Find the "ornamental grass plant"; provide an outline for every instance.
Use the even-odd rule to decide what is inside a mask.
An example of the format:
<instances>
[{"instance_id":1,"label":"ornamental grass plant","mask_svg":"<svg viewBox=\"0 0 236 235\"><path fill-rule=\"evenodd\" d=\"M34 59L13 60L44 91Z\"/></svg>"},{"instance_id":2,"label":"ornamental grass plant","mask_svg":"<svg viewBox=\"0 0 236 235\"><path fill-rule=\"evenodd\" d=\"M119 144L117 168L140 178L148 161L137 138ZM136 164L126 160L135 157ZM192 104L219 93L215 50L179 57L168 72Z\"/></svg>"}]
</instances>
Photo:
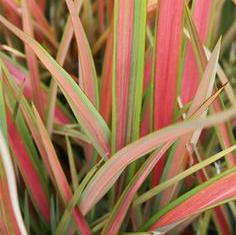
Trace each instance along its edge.
<instances>
[{"instance_id":1,"label":"ornamental grass plant","mask_svg":"<svg viewBox=\"0 0 236 235\"><path fill-rule=\"evenodd\" d=\"M201 235L214 234L227 235L236 234L236 143L235 139L236 113L236 2L230 0L39 0L0 0L0 235L111 235L192 234Z\"/></svg>"}]
</instances>

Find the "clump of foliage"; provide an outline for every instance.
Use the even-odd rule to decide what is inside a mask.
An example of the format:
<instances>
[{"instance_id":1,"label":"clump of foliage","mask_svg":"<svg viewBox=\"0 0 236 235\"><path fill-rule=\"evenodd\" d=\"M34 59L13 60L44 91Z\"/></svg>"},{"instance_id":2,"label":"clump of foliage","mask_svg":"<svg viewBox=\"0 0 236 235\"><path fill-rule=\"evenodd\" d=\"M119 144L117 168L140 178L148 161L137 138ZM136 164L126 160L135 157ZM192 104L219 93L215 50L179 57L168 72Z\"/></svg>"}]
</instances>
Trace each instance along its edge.
<instances>
[{"instance_id":1,"label":"clump of foliage","mask_svg":"<svg viewBox=\"0 0 236 235\"><path fill-rule=\"evenodd\" d=\"M234 132L236 121L235 72L236 54L236 13L235 0L89 0L19 0L0 0L0 219L0 233L20 235L33 234L75 235L101 234L105 235L126 234L235 234L236 207L234 201L236 197L236 146Z\"/></svg>"}]
</instances>

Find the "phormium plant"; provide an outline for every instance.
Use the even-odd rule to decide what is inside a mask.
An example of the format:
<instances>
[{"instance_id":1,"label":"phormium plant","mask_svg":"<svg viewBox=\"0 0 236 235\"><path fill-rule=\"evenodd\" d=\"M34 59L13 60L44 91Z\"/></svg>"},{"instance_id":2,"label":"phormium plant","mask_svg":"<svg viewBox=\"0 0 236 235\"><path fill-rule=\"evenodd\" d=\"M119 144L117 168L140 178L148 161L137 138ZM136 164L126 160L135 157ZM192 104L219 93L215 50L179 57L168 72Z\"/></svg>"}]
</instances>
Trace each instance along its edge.
<instances>
[{"instance_id":1,"label":"phormium plant","mask_svg":"<svg viewBox=\"0 0 236 235\"><path fill-rule=\"evenodd\" d=\"M235 1L226 0L39 0L0 0L0 234L7 235L48 235L80 235L99 234L105 235L128 234L222 234L227 235L236 234L236 154L234 128L236 124L236 98L234 93L236 70L236 12Z\"/></svg>"}]
</instances>

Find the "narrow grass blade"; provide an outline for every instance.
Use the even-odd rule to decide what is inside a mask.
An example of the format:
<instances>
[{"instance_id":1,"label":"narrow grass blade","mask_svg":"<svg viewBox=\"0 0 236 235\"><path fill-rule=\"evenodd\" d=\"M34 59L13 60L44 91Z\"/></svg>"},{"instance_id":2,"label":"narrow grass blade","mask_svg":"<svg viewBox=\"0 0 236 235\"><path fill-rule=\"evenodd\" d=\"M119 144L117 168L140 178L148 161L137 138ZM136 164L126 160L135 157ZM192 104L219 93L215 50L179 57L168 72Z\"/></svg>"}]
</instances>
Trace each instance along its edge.
<instances>
[{"instance_id":1,"label":"narrow grass blade","mask_svg":"<svg viewBox=\"0 0 236 235\"><path fill-rule=\"evenodd\" d=\"M188 118L192 116L196 109L200 109L199 108L204 101L208 99L211 95L212 94L215 81L216 74L218 62L220 51L221 40L219 40L214 49L208 63L202 76L202 78L198 86L197 90L193 99L192 104L187 114Z\"/></svg>"},{"instance_id":2,"label":"narrow grass blade","mask_svg":"<svg viewBox=\"0 0 236 235\"><path fill-rule=\"evenodd\" d=\"M101 80L100 97L100 108L99 110L104 119L107 123L109 123L112 111L112 62L113 64L111 57L112 59L113 47L113 29L114 28L110 29L109 35L108 37L105 51L103 68Z\"/></svg>"},{"instance_id":3,"label":"narrow grass blade","mask_svg":"<svg viewBox=\"0 0 236 235\"><path fill-rule=\"evenodd\" d=\"M4 89L4 84L2 79L0 79L0 111L1 109L0 116L0 128L2 131L3 135L5 139L8 139L8 133L6 121L6 111L5 106ZM2 77L2 69L0 69L0 77Z\"/></svg>"},{"instance_id":4,"label":"narrow grass blade","mask_svg":"<svg viewBox=\"0 0 236 235\"><path fill-rule=\"evenodd\" d=\"M27 99L32 100L32 91L30 83L30 78L27 70L26 72L22 67L16 65L12 60L3 54L0 54L2 60L4 64L9 72L13 77L18 85L21 86L23 85L23 93L24 95ZM54 120L56 123L67 124L71 121L67 114L64 113L66 112L62 110L61 106L57 104L55 108L55 111ZM43 101L46 102L48 101L47 91L45 87L42 87L41 92L42 90L43 96Z\"/></svg>"},{"instance_id":5,"label":"narrow grass blade","mask_svg":"<svg viewBox=\"0 0 236 235\"><path fill-rule=\"evenodd\" d=\"M74 191L77 187L78 183L78 179L76 167L74 158L73 153L72 147L69 139L67 135L66 138L66 142L68 157L70 169L70 173L72 181L73 189Z\"/></svg>"},{"instance_id":6,"label":"narrow grass blade","mask_svg":"<svg viewBox=\"0 0 236 235\"><path fill-rule=\"evenodd\" d=\"M195 51L196 57L198 61L199 69L200 73L203 71L207 64L207 57L198 35L196 27L191 17L187 4L185 4L185 13L187 17L187 22L189 30L192 40L192 44ZM232 145L229 143L234 143L234 139L232 138L233 134L232 135L232 130L228 129L226 125L222 124L219 128L216 129L218 130L223 139L227 140L222 145L222 140L221 142L222 148L226 148ZM234 166L236 163L234 153L231 153L229 158L227 158L227 161L229 165ZM217 98L216 102L213 103L213 107L215 111L219 110L222 104L222 100Z\"/></svg>"},{"instance_id":7,"label":"narrow grass blade","mask_svg":"<svg viewBox=\"0 0 236 235\"><path fill-rule=\"evenodd\" d=\"M28 2L28 6L30 11L34 13L33 15L37 21L40 26L41 24L41 27L45 29L48 33L50 33L51 36L54 37L54 34L53 36L51 28L46 18L43 13L38 4L35 0L27 0ZM25 17L23 16L24 14L24 9L22 12L22 16Z\"/></svg>"},{"instance_id":8,"label":"narrow grass blade","mask_svg":"<svg viewBox=\"0 0 236 235\"><path fill-rule=\"evenodd\" d=\"M48 157L48 161L58 190L65 204L69 201L70 201L72 197L72 193L69 185L63 171L59 161L56 154L55 150L52 144L45 128L39 115L34 107L33 108L34 112L37 126L38 127L42 143L44 147ZM87 223L82 215L78 209L74 209L73 213L75 220L79 227L81 234L87 235L91 233Z\"/></svg>"},{"instance_id":9,"label":"narrow grass blade","mask_svg":"<svg viewBox=\"0 0 236 235\"><path fill-rule=\"evenodd\" d=\"M1 214L1 219L2 223L1 228L3 233L5 232L6 234L11 233L20 234L19 225L18 227L17 221L14 214L12 202L11 203L12 198L9 193L8 183L7 179L6 172L4 169L3 163L1 159L0 160L0 200L1 204L0 208ZM0 81L0 105L1 109L0 116L0 131L2 146L4 141L8 140L8 131L6 118L5 97L5 93L3 88L4 84L2 78ZM0 155L1 157L5 157L2 152L2 148L1 146ZM1 71L1 77L3 76L2 72L2 68ZM9 181L9 177L8 175L8 179Z\"/></svg>"},{"instance_id":10,"label":"narrow grass blade","mask_svg":"<svg viewBox=\"0 0 236 235\"><path fill-rule=\"evenodd\" d=\"M54 235L60 235L64 229L65 225L67 224L70 219L73 208L77 205L80 200L82 192L97 170L99 166L100 163L99 163L93 167L87 174L78 187L77 187L71 200L67 206L57 227Z\"/></svg>"},{"instance_id":11,"label":"narrow grass blade","mask_svg":"<svg viewBox=\"0 0 236 235\"><path fill-rule=\"evenodd\" d=\"M184 104L188 103L189 101L193 99L194 96L198 86L200 80L199 77L200 76L197 63L192 46L188 42L185 58L184 68L183 73L182 84L181 99ZM194 3L194 7L193 20L195 22L196 28L198 32L201 43L205 42L207 38L208 28L211 10L212 5L212 1L209 1L201 0Z\"/></svg>"},{"instance_id":12,"label":"narrow grass blade","mask_svg":"<svg viewBox=\"0 0 236 235\"><path fill-rule=\"evenodd\" d=\"M32 146L28 139L25 135L26 133L24 129L21 129L21 135L19 133L12 121L10 117L15 117L9 113L9 109L7 109L7 119L6 117L5 108L5 104L9 104L8 92L5 86L4 93L2 89L1 94L6 96L6 103L2 104L1 119L1 123L7 125L8 134L7 132L9 145L13 154L16 165L20 170L22 176L26 186L31 196L32 201L36 209L45 221L48 223L50 222L48 201L47 194L38 170L35 166L36 162L36 159L32 159L29 154L34 153L33 157L37 158L38 157L33 150L29 152L25 147L24 143L28 144L29 150ZM3 86L3 77L5 76L1 65L1 71L3 72L1 75L1 83ZM21 123L17 120L13 120L17 123ZM11 207L11 203L9 201L9 208ZM6 194L8 190L6 186L6 188ZM24 141L21 140L24 136ZM22 128L24 126L19 126ZM15 220L13 218L12 222ZM3 128L4 130L7 128Z\"/></svg>"},{"instance_id":13,"label":"narrow grass blade","mask_svg":"<svg viewBox=\"0 0 236 235\"><path fill-rule=\"evenodd\" d=\"M11 198L7 182L6 174L3 167L2 161L0 160L1 177L0 178L0 202L1 222L1 232L4 234L11 234L22 235L18 225L17 222L16 218L14 214L13 206L11 200Z\"/></svg>"},{"instance_id":14,"label":"narrow grass blade","mask_svg":"<svg viewBox=\"0 0 236 235\"><path fill-rule=\"evenodd\" d=\"M146 13L146 1L115 1L114 31L113 48L113 85L112 100L113 104L112 115L112 145L113 153L125 145L126 142L130 142L139 136L139 130L142 94L143 77L144 69L144 59L145 37Z\"/></svg>"},{"instance_id":15,"label":"narrow grass blade","mask_svg":"<svg viewBox=\"0 0 236 235\"><path fill-rule=\"evenodd\" d=\"M158 4L157 13L158 14L157 25L155 55L154 57L155 61L153 64L154 68L154 98L153 117L154 129L159 129L164 127L169 124L173 121L173 117L175 105L177 81L178 68L180 51L182 30L183 10L184 2L185 1L181 0L177 2L173 0L159 0ZM165 158L162 158L154 169L153 176L152 180L154 185L158 183L164 167L165 163Z\"/></svg>"},{"instance_id":16,"label":"narrow grass blade","mask_svg":"<svg viewBox=\"0 0 236 235\"><path fill-rule=\"evenodd\" d=\"M113 51L112 82L112 153L120 149L125 145L126 141L127 113L128 111L128 104L129 84L131 73L131 51L133 36L133 17L134 1L118 1L116 0L114 8L114 23L113 46Z\"/></svg>"},{"instance_id":17,"label":"narrow grass blade","mask_svg":"<svg viewBox=\"0 0 236 235\"><path fill-rule=\"evenodd\" d=\"M187 217L195 215L205 210L216 206L227 201L234 199L236 194L236 190L233 183L236 176L235 172L235 168L233 168L225 172L198 186L180 197L172 202L165 208L158 213L153 216L146 224L143 228L148 228L151 232L159 229L166 232L171 228L182 222Z\"/></svg>"},{"instance_id":18,"label":"narrow grass blade","mask_svg":"<svg viewBox=\"0 0 236 235\"><path fill-rule=\"evenodd\" d=\"M159 149L153 153L151 155L145 162L133 177L128 184L119 199L112 211L107 221L104 226L102 233L103 235L114 234L118 233L118 231L123 221L135 195L138 190L143 183L144 181L156 164L171 145L173 143L169 142L164 145Z\"/></svg>"},{"instance_id":19,"label":"narrow grass blade","mask_svg":"<svg viewBox=\"0 0 236 235\"><path fill-rule=\"evenodd\" d=\"M146 21L146 7L147 3L146 0L135 0L133 7L133 30L131 54L131 74L129 86L128 110L127 131L127 135L126 139L127 143L129 143L135 140L139 137L140 133L140 126L141 110L142 102L143 80L144 74L145 52L145 43Z\"/></svg>"},{"instance_id":20,"label":"narrow grass blade","mask_svg":"<svg viewBox=\"0 0 236 235\"><path fill-rule=\"evenodd\" d=\"M79 83L81 88L88 97L95 107L98 107L99 103L97 77L92 55L87 38L80 20L78 16L77 17L77 13L74 2L71 0L66 0L66 3L70 13L74 31L77 43L79 59Z\"/></svg>"},{"instance_id":21,"label":"narrow grass blade","mask_svg":"<svg viewBox=\"0 0 236 235\"><path fill-rule=\"evenodd\" d=\"M220 51L221 40L219 40L215 47L211 57L209 60L208 64L204 64L203 68L205 69L202 75L202 78L199 84L190 108L187 114L188 119L195 111L193 110L198 110L201 106L211 95L213 90L218 62L219 55ZM167 178L173 177L175 175L180 172L180 170L185 168L188 160L187 149L185 148L186 144L192 143L194 137L194 145L200 136L201 130L188 136L185 136L179 140L174 156L168 170ZM172 189L168 189L163 195L161 204L163 205L169 202L173 194L177 187L173 187ZM194 39L197 43L200 49L202 48L199 41L197 34ZM186 11L191 22L192 27L194 28L193 22L192 22L189 10ZM206 59L203 53L204 61ZM203 64L202 60L199 61ZM206 115L206 111L205 113L202 115Z\"/></svg>"},{"instance_id":22,"label":"narrow grass blade","mask_svg":"<svg viewBox=\"0 0 236 235\"><path fill-rule=\"evenodd\" d=\"M155 165L161 158L163 155L172 144L174 142L168 142L158 151L154 152L138 171L136 175L133 177L118 201L107 221L103 230L103 234L116 233L121 223L124 218L127 211L133 199L135 194L142 184L148 175ZM222 89L211 97L202 105L200 107L193 115L193 118L196 117L200 116L219 94L222 91L223 87Z\"/></svg>"},{"instance_id":23,"label":"narrow grass blade","mask_svg":"<svg viewBox=\"0 0 236 235\"><path fill-rule=\"evenodd\" d=\"M140 158L144 155L152 151L164 143L171 140L175 140L179 137L200 128L211 126L222 122L231 117L235 115L235 109L230 109L230 110L217 114L211 117L206 118L202 118L195 120L187 121L170 126L154 132L128 145L119 151L100 168L86 188L82 196L80 204L80 208L83 214L86 214L94 205L97 202L102 198L114 183L126 167L131 163L136 160ZM99 188L96 186L99 185Z\"/></svg>"},{"instance_id":24,"label":"narrow grass blade","mask_svg":"<svg viewBox=\"0 0 236 235\"><path fill-rule=\"evenodd\" d=\"M155 97L154 106L154 128L159 129L165 126L170 124L173 119L173 115L175 103L176 93L176 84L178 68L179 55L181 42L182 24L183 11L184 1L181 0L177 2L173 0L160 0L158 7L158 21L156 38L155 65L155 87L154 93ZM163 96L165 98L163 101Z\"/></svg>"},{"instance_id":25,"label":"narrow grass blade","mask_svg":"<svg viewBox=\"0 0 236 235\"><path fill-rule=\"evenodd\" d=\"M75 129L64 126L60 126L59 124L59 126L55 125L55 127L53 133L59 135L67 136L72 138L77 139L80 141L87 143L91 143L85 134L84 134L79 131L75 130Z\"/></svg>"},{"instance_id":26,"label":"narrow grass blade","mask_svg":"<svg viewBox=\"0 0 236 235\"><path fill-rule=\"evenodd\" d=\"M226 85L227 87L227 84L225 84L218 89L220 90L218 90L211 96L207 99L192 113L189 118L191 119L192 117L197 116L201 116L199 115L203 113L208 109L205 107L209 107L217 98L220 94L225 88Z\"/></svg>"},{"instance_id":27,"label":"narrow grass blade","mask_svg":"<svg viewBox=\"0 0 236 235\"><path fill-rule=\"evenodd\" d=\"M40 177L25 147L23 141L22 143L22 138L19 132L14 125L10 117L10 115L8 115L7 122L8 122L9 136L9 143L11 147L12 152L14 153L15 159L20 170L22 176L25 182L25 184L28 190L33 201L47 223L51 222L50 221L50 212L49 201Z\"/></svg>"},{"instance_id":28,"label":"narrow grass blade","mask_svg":"<svg viewBox=\"0 0 236 235\"><path fill-rule=\"evenodd\" d=\"M23 220L21 213L19 204L18 197L16 182L14 170L13 165L8 148L2 133L2 130L0 130L0 137L1 141L0 142L0 146L1 164L3 164L4 168L4 170L6 173L7 186L6 187L8 191L9 189L9 200L8 201L11 205L13 212L13 216L16 217L11 220L16 220L17 225L18 229L14 228L16 233L16 234L23 235L27 235L27 233ZM3 193L4 189L2 189Z\"/></svg>"},{"instance_id":29,"label":"narrow grass blade","mask_svg":"<svg viewBox=\"0 0 236 235\"><path fill-rule=\"evenodd\" d=\"M103 119L92 104L79 87L73 80L69 74L61 67L57 64L55 60L48 54L46 50L42 48L39 44L26 34L21 31L5 19L4 17L0 16L0 22L6 26L10 30L14 33L22 40L27 43L39 58L46 67L52 73L54 78L60 87L69 103L70 104L75 115L79 122L99 153L104 157L110 154L109 138L110 132L107 125Z\"/></svg>"},{"instance_id":30,"label":"narrow grass blade","mask_svg":"<svg viewBox=\"0 0 236 235\"><path fill-rule=\"evenodd\" d=\"M230 222L229 215L227 213L227 208L222 206L220 207L215 207L214 210L213 219L218 231L222 234L231 234L233 233L232 228ZM204 234L207 234L207 230L206 233Z\"/></svg>"},{"instance_id":31,"label":"narrow grass blade","mask_svg":"<svg viewBox=\"0 0 236 235\"><path fill-rule=\"evenodd\" d=\"M152 83L153 85L152 78L152 72L153 64L152 66L153 60L153 48L150 48L146 53L144 73L143 95L144 97L143 96L144 102L143 100L142 115L141 128L140 132L141 136L143 136L149 133L152 131L152 127L151 126L152 122L151 113L152 113L150 109L153 95L152 88Z\"/></svg>"},{"instance_id":32,"label":"narrow grass blade","mask_svg":"<svg viewBox=\"0 0 236 235\"><path fill-rule=\"evenodd\" d=\"M29 105L23 96L22 102L20 107L34 139L37 146L41 155L45 165L48 173L56 189L58 190L63 201L65 203L71 199L72 195L69 185L59 162L53 146L44 126L43 126L41 118L34 107L34 114ZM79 210L76 207L73 211L73 216L83 234L90 234L90 230ZM12 82L8 76L7 84L14 96L17 95L13 92L16 92L18 88ZM6 72L7 75L7 71Z\"/></svg>"},{"instance_id":33,"label":"narrow grass blade","mask_svg":"<svg viewBox=\"0 0 236 235\"><path fill-rule=\"evenodd\" d=\"M102 33L104 31L105 27L105 1L103 0L98 0L98 11L99 27L100 33Z\"/></svg>"},{"instance_id":34,"label":"narrow grass blade","mask_svg":"<svg viewBox=\"0 0 236 235\"><path fill-rule=\"evenodd\" d=\"M168 180L158 185L136 198L134 202L134 206L138 205L145 202L146 201L155 196L162 191L176 183L178 183L181 179L182 181L185 177L189 176L205 167L217 161L236 149L236 146L233 146L220 152L197 164L196 164L183 172Z\"/></svg>"},{"instance_id":35,"label":"narrow grass blade","mask_svg":"<svg viewBox=\"0 0 236 235\"><path fill-rule=\"evenodd\" d=\"M67 19L67 20L59 47L57 52L56 59L59 65L63 66L70 44L73 34L73 29L71 19L69 15ZM46 124L47 122L47 128L50 134L52 132L53 126L53 119L56 105L57 89L57 85L56 80L52 79L50 84L49 95L49 102L47 110L47 119ZM77 12L78 14L80 10L83 2L83 0L75 0L74 5Z\"/></svg>"},{"instance_id":36,"label":"narrow grass blade","mask_svg":"<svg viewBox=\"0 0 236 235\"><path fill-rule=\"evenodd\" d=\"M78 51L79 69L79 84L81 88L86 95L96 108L99 108L98 81L94 63L90 47L89 48L89 43L85 33L84 29L80 20L78 16L77 18L77 13L74 2L71 0L66 0L66 3L70 13L71 17L72 24L74 29L75 36L77 44ZM91 145L85 147L85 153L86 157L88 160L88 162L91 162L92 157L93 153L93 149ZM84 4L90 4L88 1ZM84 12L85 10L85 5L84 7Z\"/></svg>"},{"instance_id":37,"label":"narrow grass blade","mask_svg":"<svg viewBox=\"0 0 236 235\"><path fill-rule=\"evenodd\" d=\"M37 109L40 114L40 115L44 120L44 112L42 94L40 84L40 80L38 66L35 54L34 53L26 43L25 44L25 48L26 52L27 62L30 74L31 82L31 86L33 97L34 102ZM23 0L22 2L22 6L23 26L24 32L28 34L32 37L34 37L32 21L31 12L30 14L28 0Z\"/></svg>"}]
</instances>

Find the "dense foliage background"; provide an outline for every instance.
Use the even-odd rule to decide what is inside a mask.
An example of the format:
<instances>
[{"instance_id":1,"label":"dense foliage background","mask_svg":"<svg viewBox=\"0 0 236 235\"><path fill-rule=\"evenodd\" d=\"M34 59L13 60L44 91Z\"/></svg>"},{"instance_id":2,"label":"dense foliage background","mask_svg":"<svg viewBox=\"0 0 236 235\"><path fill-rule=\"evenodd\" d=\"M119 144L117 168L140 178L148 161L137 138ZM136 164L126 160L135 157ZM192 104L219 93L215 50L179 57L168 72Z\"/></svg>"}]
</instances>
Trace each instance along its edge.
<instances>
[{"instance_id":1,"label":"dense foliage background","mask_svg":"<svg viewBox=\"0 0 236 235\"><path fill-rule=\"evenodd\" d=\"M93 234L113 235L118 234L236 234L236 155L235 131L236 119L236 8L235 1L228 0L49 0L0 0L0 234L33 235L52 234L56 235Z\"/></svg>"}]
</instances>

